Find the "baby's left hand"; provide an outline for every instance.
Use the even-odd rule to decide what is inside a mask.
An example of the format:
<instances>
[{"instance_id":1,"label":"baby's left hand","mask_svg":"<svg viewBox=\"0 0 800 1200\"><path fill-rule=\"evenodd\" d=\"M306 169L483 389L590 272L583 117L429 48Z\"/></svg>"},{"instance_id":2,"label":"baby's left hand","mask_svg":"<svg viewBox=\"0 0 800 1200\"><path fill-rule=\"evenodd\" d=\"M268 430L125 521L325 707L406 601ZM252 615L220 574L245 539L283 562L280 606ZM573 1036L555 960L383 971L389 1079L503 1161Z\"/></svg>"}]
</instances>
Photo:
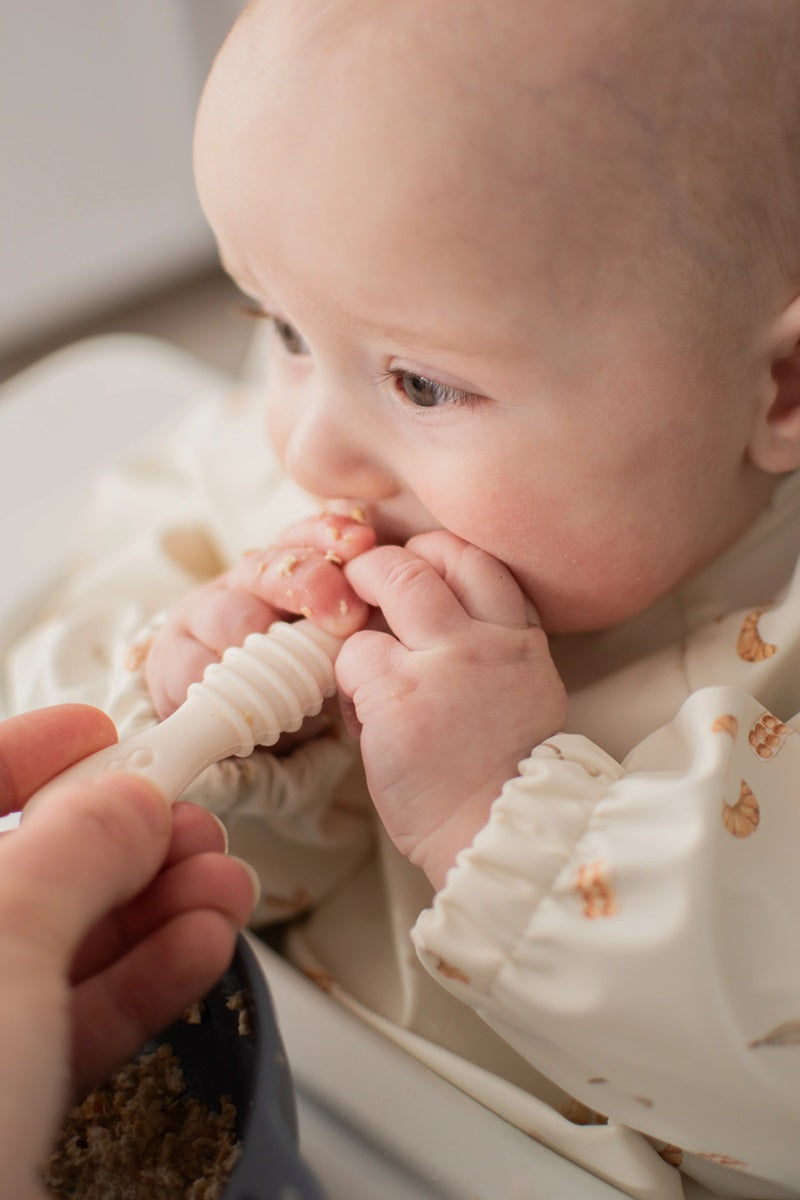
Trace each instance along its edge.
<instances>
[{"instance_id":1,"label":"baby's left hand","mask_svg":"<svg viewBox=\"0 0 800 1200\"><path fill-rule=\"evenodd\" d=\"M361 749L372 799L394 843L440 887L459 850L469 845L487 819L491 804L534 746L562 727L566 713L566 693L550 656L545 633L533 621L532 607L510 571L490 555L447 532L439 531L413 537L406 547L382 546L357 556L345 568L347 579L364 601L380 609L391 632L366 630L349 637L336 664L340 696L349 698L360 726Z\"/></svg>"}]
</instances>

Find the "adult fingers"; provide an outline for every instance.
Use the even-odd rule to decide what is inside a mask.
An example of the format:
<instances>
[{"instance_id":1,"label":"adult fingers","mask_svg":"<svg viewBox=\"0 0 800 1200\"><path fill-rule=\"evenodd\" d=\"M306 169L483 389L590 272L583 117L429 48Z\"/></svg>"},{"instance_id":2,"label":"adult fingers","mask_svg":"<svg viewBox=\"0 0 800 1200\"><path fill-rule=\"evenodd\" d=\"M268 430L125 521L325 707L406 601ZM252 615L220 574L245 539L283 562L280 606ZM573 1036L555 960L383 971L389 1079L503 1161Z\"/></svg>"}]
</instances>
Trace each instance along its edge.
<instances>
[{"instance_id":1,"label":"adult fingers","mask_svg":"<svg viewBox=\"0 0 800 1200\"><path fill-rule=\"evenodd\" d=\"M233 924L219 912L211 910L194 911L180 915L134 947L125 957L114 962L109 969L78 986L73 994L73 1071L77 1096L83 1094L138 1051L147 1039L166 1027L188 1007L212 988L231 962L237 932Z\"/></svg>"},{"instance_id":2,"label":"adult fingers","mask_svg":"<svg viewBox=\"0 0 800 1200\"><path fill-rule=\"evenodd\" d=\"M228 837L225 827L219 818L196 803L180 800L172 806L173 824L170 845L163 866L167 867L193 855L205 852L227 853Z\"/></svg>"},{"instance_id":3,"label":"adult fingers","mask_svg":"<svg viewBox=\"0 0 800 1200\"><path fill-rule=\"evenodd\" d=\"M179 800L172 808L173 824L170 844L162 865L162 872L195 856L211 857L221 861L227 850L227 835L223 825L214 815L193 803ZM71 976L73 980L86 978L90 974L102 969L126 950L135 934L128 922L126 914L147 902L149 888L122 908L112 911L92 929L78 951L72 964ZM218 907L225 912L225 895L218 904L219 887L225 886L225 879L218 881L216 874L211 881L204 903L197 907ZM233 867L233 871L242 871L242 867ZM233 893L235 903L239 891Z\"/></svg>"},{"instance_id":4,"label":"adult fingers","mask_svg":"<svg viewBox=\"0 0 800 1200\"><path fill-rule=\"evenodd\" d=\"M144 779L121 774L110 774L96 779L67 783L41 798L19 830L9 833L0 845L0 931L18 939L25 939L65 970L86 934L102 916L137 895L157 873L169 846L172 814L163 796Z\"/></svg>"},{"instance_id":5,"label":"adult fingers","mask_svg":"<svg viewBox=\"0 0 800 1200\"><path fill-rule=\"evenodd\" d=\"M36 710L0 721L0 813L12 812L22 807L25 800L54 775L87 755L117 741L116 729L108 716L97 709L77 704L68 704Z\"/></svg>"},{"instance_id":6,"label":"adult fingers","mask_svg":"<svg viewBox=\"0 0 800 1200\"><path fill-rule=\"evenodd\" d=\"M153 930L185 912L210 908L218 911L239 929L246 924L259 897L259 886L254 870L241 860L216 853L205 853L192 856L161 873L145 894L134 899L124 912L128 940L133 943L142 939Z\"/></svg>"},{"instance_id":7,"label":"adult fingers","mask_svg":"<svg viewBox=\"0 0 800 1200\"><path fill-rule=\"evenodd\" d=\"M177 917L193 911L216 910L236 928L245 927L260 894L257 879L251 868L241 861L216 852L197 853L161 872L147 889L93 930L74 960L71 976L73 982L80 981L104 969L130 951L134 946Z\"/></svg>"}]
</instances>

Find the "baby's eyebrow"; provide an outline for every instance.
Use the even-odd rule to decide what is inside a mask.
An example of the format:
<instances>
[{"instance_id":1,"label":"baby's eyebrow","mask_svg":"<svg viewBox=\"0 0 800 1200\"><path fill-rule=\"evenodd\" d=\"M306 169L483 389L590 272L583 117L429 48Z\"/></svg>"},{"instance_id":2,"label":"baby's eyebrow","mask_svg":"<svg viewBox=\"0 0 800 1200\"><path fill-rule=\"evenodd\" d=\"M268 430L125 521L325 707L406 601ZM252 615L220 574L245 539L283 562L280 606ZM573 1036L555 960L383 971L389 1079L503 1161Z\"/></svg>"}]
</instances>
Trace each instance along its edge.
<instances>
[{"instance_id":1,"label":"baby's eyebrow","mask_svg":"<svg viewBox=\"0 0 800 1200\"><path fill-rule=\"evenodd\" d=\"M507 353L511 348L508 338L500 327L489 331L484 313L479 313L473 327L454 328L450 331L431 325L421 327L404 325L388 319L382 319L379 313L369 317L364 317L340 307L340 321L361 334L413 350L436 354L456 355L461 358L483 358L498 353Z\"/></svg>"},{"instance_id":2,"label":"baby's eyebrow","mask_svg":"<svg viewBox=\"0 0 800 1200\"><path fill-rule=\"evenodd\" d=\"M477 330L439 336L436 328L418 329L379 319L367 319L340 308L339 317L341 323L373 339L379 339L425 354L457 356L461 359L484 359L488 357L502 356L507 359L520 357L520 346L498 330L496 340L489 336L483 316L479 320ZM252 305L254 311L264 311L265 304L257 295L258 288L250 284L251 274L236 260L220 246L218 250L221 265L237 287Z\"/></svg>"},{"instance_id":3,"label":"baby's eyebrow","mask_svg":"<svg viewBox=\"0 0 800 1200\"><path fill-rule=\"evenodd\" d=\"M429 332L410 329L404 326L387 323L364 321L352 318L348 318L354 326L358 327L364 332L406 347L423 349L427 352L442 353L463 353L463 348L460 340L437 339L435 329Z\"/></svg>"},{"instance_id":4,"label":"baby's eyebrow","mask_svg":"<svg viewBox=\"0 0 800 1200\"><path fill-rule=\"evenodd\" d=\"M520 356L520 346L510 341L499 328L489 335L484 322L477 332L469 329L447 336L435 328L413 329L404 326L377 321L366 321L346 315L346 319L363 333L386 340L413 351L430 355L456 356L460 359L476 359L481 360L501 356L508 359Z\"/></svg>"}]
</instances>

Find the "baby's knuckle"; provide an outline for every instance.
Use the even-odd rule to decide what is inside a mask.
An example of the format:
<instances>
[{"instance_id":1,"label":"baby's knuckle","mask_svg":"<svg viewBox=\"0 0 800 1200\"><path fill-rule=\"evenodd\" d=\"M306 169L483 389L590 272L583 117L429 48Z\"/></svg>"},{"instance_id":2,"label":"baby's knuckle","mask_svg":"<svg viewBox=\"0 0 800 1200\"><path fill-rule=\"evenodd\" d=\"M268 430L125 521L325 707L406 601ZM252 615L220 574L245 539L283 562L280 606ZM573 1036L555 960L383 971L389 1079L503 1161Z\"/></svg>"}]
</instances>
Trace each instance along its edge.
<instances>
[{"instance_id":1,"label":"baby's knuckle","mask_svg":"<svg viewBox=\"0 0 800 1200\"><path fill-rule=\"evenodd\" d=\"M423 558L415 557L397 557L388 562L385 572L384 583L388 589L402 593L412 591L423 584L431 568Z\"/></svg>"}]
</instances>

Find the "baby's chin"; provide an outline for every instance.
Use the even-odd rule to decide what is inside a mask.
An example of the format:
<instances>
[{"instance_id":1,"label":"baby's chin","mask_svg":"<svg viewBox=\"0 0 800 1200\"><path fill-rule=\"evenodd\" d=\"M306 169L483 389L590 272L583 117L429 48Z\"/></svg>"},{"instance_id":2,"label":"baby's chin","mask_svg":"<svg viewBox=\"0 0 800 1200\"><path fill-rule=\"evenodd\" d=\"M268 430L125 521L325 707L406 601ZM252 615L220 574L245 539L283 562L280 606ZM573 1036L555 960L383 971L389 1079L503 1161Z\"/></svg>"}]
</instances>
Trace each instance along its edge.
<instances>
[{"instance_id":1,"label":"baby's chin","mask_svg":"<svg viewBox=\"0 0 800 1200\"><path fill-rule=\"evenodd\" d=\"M650 591L640 596L622 595L590 596L582 592L576 595L562 595L555 599L547 594L547 590L540 587L537 591L530 589L540 615L542 628L549 636L562 637L603 633L625 625L639 618L646 619L645 614L656 609L665 594Z\"/></svg>"}]
</instances>

